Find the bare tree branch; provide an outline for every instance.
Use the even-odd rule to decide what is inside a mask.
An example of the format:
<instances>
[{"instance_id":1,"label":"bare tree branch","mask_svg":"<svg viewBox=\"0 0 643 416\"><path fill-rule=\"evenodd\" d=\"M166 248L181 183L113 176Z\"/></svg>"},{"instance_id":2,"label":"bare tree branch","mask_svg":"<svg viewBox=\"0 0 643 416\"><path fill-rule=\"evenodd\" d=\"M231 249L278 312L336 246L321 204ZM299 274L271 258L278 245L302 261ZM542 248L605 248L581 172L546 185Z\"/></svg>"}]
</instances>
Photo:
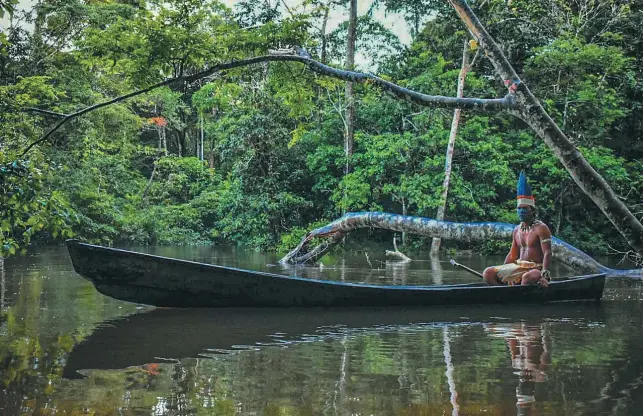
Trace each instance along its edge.
<instances>
[{"instance_id":1,"label":"bare tree branch","mask_svg":"<svg viewBox=\"0 0 643 416\"><path fill-rule=\"evenodd\" d=\"M43 136L26 147L24 151L21 153L20 157L22 157L32 148L36 145L47 140L52 134L65 124L71 120L92 111L130 98L150 91L163 86L167 85L185 78L187 77L178 77L176 78L172 78L158 83L144 89L138 90L125 95L114 98L114 99L90 106L73 113L67 115L61 120Z\"/></svg>"},{"instance_id":2,"label":"bare tree branch","mask_svg":"<svg viewBox=\"0 0 643 416\"><path fill-rule=\"evenodd\" d=\"M45 141L62 126L73 119L92 111L148 92L161 87L181 81L192 82L218 72L259 63L272 61L293 62L299 62L305 64L312 70L318 73L348 81L373 84L381 89L398 97L420 105L453 109L458 108L483 111L496 111L514 108L514 101L510 95L497 99L467 98L458 98L423 94L400 86L371 74L357 72L338 69L328 66L309 58L297 55L275 54L261 56L214 65L210 68L192 75L181 76L170 78L142 89L82 109L73 113L65 115L56 125L40 138L26 147L20 156L23 156L34 146Z\"/></svg>"},{"instance_id":3,"label":"bare tree branch","mask_svg":"<svg viewBox=\"0 0 643 416\"><path fill-rule=\"evenodd\" d=\"M33 107L28 107L23 110L33 112L40 113L56 117L65 117L69 115L67 114L59 113L47 110L37 108Z\"/></svg>"},{"instance_id":4,"label":"bare tree branch","mask_svg":"<svg viewBox=\"0 0 643 416\"><path fill-rule=\"evenodd\" d=\"M386 256L396 257L400 258L403 262L409 262L413 260L407 256L403 253L399 251L397 245L396 241L396 237L394 235L393 240L394 251L386 250L385 252Z\"/></svg>"}]
</instances>

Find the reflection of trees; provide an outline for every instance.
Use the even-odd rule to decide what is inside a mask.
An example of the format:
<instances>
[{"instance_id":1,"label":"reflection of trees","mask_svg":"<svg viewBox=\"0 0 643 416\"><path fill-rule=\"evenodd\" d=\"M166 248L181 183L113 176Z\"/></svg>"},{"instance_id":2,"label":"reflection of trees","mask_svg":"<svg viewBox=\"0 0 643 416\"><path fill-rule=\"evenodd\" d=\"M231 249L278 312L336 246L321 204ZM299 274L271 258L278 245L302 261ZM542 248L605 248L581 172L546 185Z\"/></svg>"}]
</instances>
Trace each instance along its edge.
<instances>
[{"instance_id":1,"label":"reflection of trees","mask_svg":"<svg viewBox=\"0 0 643 416\"><path fill-rule=\"evenodd\" d=\"M177 415L200 413L230 414L244 413L296 415L360 413L365 414L435 414L452 413L468 414L486 411L500 413L515 412L516 401L515 390L519 382L543 380L548 360L549 336L537 320L535 325L511 323L498 326L502 341L487 337L482 325L399 326L357 331L342 327L328 328L329 338L308 343L286 344L282 348L273 346L197 359L182 359L175 363L160 364L157 374L151 374L141 369L88 371L89 379L73 382L82 384L83 398L77 398L76 406L84 403L92 409L105 409L114 406L130 409L164 410ZM597 393L608 375L586 357L581 361L569 357L569 363L563 364L576 369L580 362L588 365L595 382L587 387L587 396ZM562 399L554 388L563 378L552 371L548 380L546 397L537 396L540 403L548 409L562 407ZM553 323L556 339L567 336L565 323ZM579 394L573 386L567 398L570 404L576 403ZM517 369L518 377L506 379L507 367ZM64 389L58 392L57 407L65 393ZM451 376L445 366L450 361L453 369ZM571 407L557 413L575 413ZM599 327L597 335L605 334L605 328ZM566 349L559 356L571 353Z\"/></svg>"},{"instance_id":2,"label":"reflection of trees","mask_svg":"<svg viewBox=\"0 0 643 416\"><path fill-rule=\"evenodd\" d=\"M97 293L89 283L72 274L68 268L66 254L53 251L41 253L36 257L14 257L0 268L0 308L3 322L0 327L0 401L4 414L48 414L66 406L70 399L59 400L56 396L56 390L60 387L62 371L67 357L74 344L90 332L95 322L104 320L111 315L136 309L134 305L121 309L117 303L106 304L105 297ZM60 268L61 259L66 263Z\"/></svg>"},{"instance_id":3,"label":"reflection of trees","mask_svg":"<svg viewBox=\"0 0 643 416\"><path fill-rule=\"evenodd\" d=\"M446 325L443 330L444 356L446 368L445 374L446 374L450 395L450 400L452 407L452 416L459 416L459 406L457 400L458 395L454 378L454 367L452 362L450 344L450 338L449 329Z\"/></svg>"},{"instance_id":4,"label":"reflection of trees","mask_svg":"<svg viewBox=\"0 0 643 416\"><path fill-rule=\"evenodd\" d=\"M643 390L643 362L639 353L626 360L624 364L611 371L610 378L606 384L600 391L598 398L581 407L582 411L577 412L581 414L640 414L640 410L643 405L643 398L641 393Z\"/></svg>"},{"instance_id":5,"label":"reflection of trees","mask_svg":"<svg viewBox=\"0 0 643 416\"><path fill-rule=\"evenodd\" d=\"M446 368L445 373L450 395L450 401L452 408L452 416L459 416L459 406L457 400L458 395L454 378L454 367L451 354L451 337L448 326L444 326L442 331L443 335L443 350L444 360ZM443 285L442 266L438 256L432 255L430 259L432 275L435 285Z\"/></svg>"},{"instance_id":6,"label":"reflection of trees","mask_svg":"<svg viewBox=\"0 0 643 416\"><path fill-rule=\"evenodd\" d=\"M395 260L387 260L385 263L386 271L386 275L391 277L391 285L403 285L407 284L407 278L410 265L410 262L401 261Z\"/></svg>"},{"instance_id":7,"label":"reflection of trees","mask_svg":"<svg viewBox=\"0 0 643 416\"><path fill-rule=\"evenodd\" d=\"M540 316L550 310L534 308L533 318L524 323L508 309L496 308L509 321L509 337L490 338L477 317L457 325L458 317L469 314L458 308L454 313L441 315L433 309L426 309L426 321L438 324L403 325L396 323L390 326L367 329L328 327L313 342L293 343L201 358L182 358L172 362L160 360L158 367L140 366L117 370L90 370L84 380L61 380L60 372L72 346L92 331L98 321L124 312L118 308L135 306L107 300L83 281L50 270L44 280L42 270L21 272L18 279L11 280L11 270L7 268L5 321L0 327L0 400L7 414L42 412L45 407L53 412L111 414L118 408L124 413L209 414L319 415L336 413L331 405L336 389L342 387L342 399L337 401L338 412L408 415L453 413L474 414L485 412L501 414L516 412L515 390L520 378L525 383L547 377L547 382L538 384L536 405L546 413L571 414L588 413L633 413L642 387L643 357L634 353L643 337L630 331L640 327L640 307L611 314L607 323L603 317L587 319L582 306L573 320L545 322ZM541 346L525 350L520 343L540 338L531 330L534 325L541 333ZM386 273L401 282L411 271L387 267ZM548 372L546 366L549 337L557 348ZM439 275L440 263L432 266L434 279ZM509 377L514 365L520 369L518 377ZM137 339L137 331L130 331L127 337ZM485 321L491 315L484 309ZM355 275L348 271L346 280Z\"/></svg>"},{"instance_id":8,"label":"reflection of trees","mask_svg":"<svg viewBox=\"0 0 643 416\"><path fill-rule=\"evenodd\" d=\"M347 412L344 409L344 404L347 397L346 384L347 384L349 352L347 342L347 337L345 334L341 342L344 349L342 353L340 361L339 376L333 396L332 404L332 408L335 415L343 415Z\"/></svg>"},{"instance_id":9,"label":"reflection of trees","mask_svg":"<svg viewBox=\"0 0 643 416\"><path fill-rule=\"evenodd\" d=\"M433 280L435 285L442 285L443 283L443 270L441 262L439 261L439 257L435 256L431 256L430 259L431 265L431 269Z\"/></svg>"},{"instance_id":10,"label":"reflection of trees","mask_svg":"<svg viewBox=\"0 0 643 416\"><path fill-rule=\"evenodd\" d=\"M30 328L24 326L13 310L9 308L6 312L7 321L2 331L2 337L3 341L0 345L0 382L2 386L0 393L0 403L3 403L4 414L38 413L39 410L52 406L51 397L55 384L60 378L65 357L69 352L74 342L69 336L61 336L44 348L37 336L31 336Z\"/></svg>"}]
</instances>

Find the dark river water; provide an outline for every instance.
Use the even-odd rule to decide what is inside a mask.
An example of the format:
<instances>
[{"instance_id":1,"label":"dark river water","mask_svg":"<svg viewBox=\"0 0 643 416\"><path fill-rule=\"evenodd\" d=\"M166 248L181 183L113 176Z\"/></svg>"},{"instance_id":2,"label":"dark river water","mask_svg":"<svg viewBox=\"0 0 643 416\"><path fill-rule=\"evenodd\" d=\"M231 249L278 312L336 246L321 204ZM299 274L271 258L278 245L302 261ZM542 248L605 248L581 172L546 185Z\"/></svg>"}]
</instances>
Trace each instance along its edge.
<instances>
[{"instance_id":1,"label":"dark river water","mask_svg":"<svg viewBox=\"0 0 643 416\"><path fill-rule=\"evenodd\" d=\"M643 285L633 281L608 281L603 302L531 306L407 308L283 309L218 309L187 310L156 308L118 301L99 294L90 283L73 272L65 247L36 248L30 255L6 259L0 278L0 415L82 415L446 415L579 414L640 415L643 408ZM164 247L139 249L162 255L285 274L377 284L430 284L474 282L477 278L453 269L446 258L434 262L424 258L403 265L374 252L323 258L324 267L283 268L277 265L278 255L209 247L205 248ZM456 257L457 261L478 270L503 260L499 257ZM570 275L572 271L557 265L553 276Z\"/></svg>"}]
</instances>

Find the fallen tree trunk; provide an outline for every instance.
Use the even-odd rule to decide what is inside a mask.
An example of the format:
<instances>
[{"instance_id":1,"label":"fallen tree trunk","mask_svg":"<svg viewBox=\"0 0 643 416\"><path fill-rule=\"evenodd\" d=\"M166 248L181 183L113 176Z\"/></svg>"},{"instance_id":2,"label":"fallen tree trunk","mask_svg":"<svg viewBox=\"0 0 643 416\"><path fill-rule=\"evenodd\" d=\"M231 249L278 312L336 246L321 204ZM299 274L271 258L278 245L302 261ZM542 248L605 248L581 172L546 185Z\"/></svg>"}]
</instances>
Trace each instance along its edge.
<instances>
[{"instance_id":1,"label":"fallen tree trunk","mask_svg":"<svg viewBox=\"0 0 643 416\"><path fill-rule=\"evenodd\" d=\"M347 214L325 226L311 231L303 238L299 245L280 260L281 263L300 264L317 261L336 244L340 242L347 233L358 228L376 228L467 242L493 240L511 240L515 225L506 223L487 222L473 223L460 223L436 220L431 218L408 216L378 212L360 212ZM609 268L601 264L579 249L553 236L552 241L552 252L554 257L582 273L605 273L610 277L629 277L643 279L643 269L620 270ZM311 248L309 243L315 238L324 238L323 243Z\"/></svg>"}]
</instances>

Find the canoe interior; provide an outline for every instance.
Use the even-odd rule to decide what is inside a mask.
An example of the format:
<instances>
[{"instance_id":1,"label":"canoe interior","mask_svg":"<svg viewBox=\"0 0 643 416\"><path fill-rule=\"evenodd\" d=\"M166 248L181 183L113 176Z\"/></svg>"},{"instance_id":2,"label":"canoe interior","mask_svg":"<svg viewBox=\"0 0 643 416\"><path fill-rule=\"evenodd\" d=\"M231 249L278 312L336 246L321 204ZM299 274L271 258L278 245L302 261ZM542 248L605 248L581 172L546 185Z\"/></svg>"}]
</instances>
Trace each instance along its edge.
<instances>
[{"instance_id":1,"label":"canoe interior","mask_svg":"<svg viewBox=\"0 0 643 416\"><path fill-rule=\"evenodd\" d=\"M66 243L76 272L93 282L98 291L114 298L130 302L169 307L240 307L391 306L421 306L510 303L555 302L581 300L599 300L602 296L605 280L605 274L581 276L552 282L549 288L545 289L535 286L488 286L483 283L435 286L391 286L349 283L301 278L169 258L87 244L72 240Z\"/></svg>"}]
</instances>

